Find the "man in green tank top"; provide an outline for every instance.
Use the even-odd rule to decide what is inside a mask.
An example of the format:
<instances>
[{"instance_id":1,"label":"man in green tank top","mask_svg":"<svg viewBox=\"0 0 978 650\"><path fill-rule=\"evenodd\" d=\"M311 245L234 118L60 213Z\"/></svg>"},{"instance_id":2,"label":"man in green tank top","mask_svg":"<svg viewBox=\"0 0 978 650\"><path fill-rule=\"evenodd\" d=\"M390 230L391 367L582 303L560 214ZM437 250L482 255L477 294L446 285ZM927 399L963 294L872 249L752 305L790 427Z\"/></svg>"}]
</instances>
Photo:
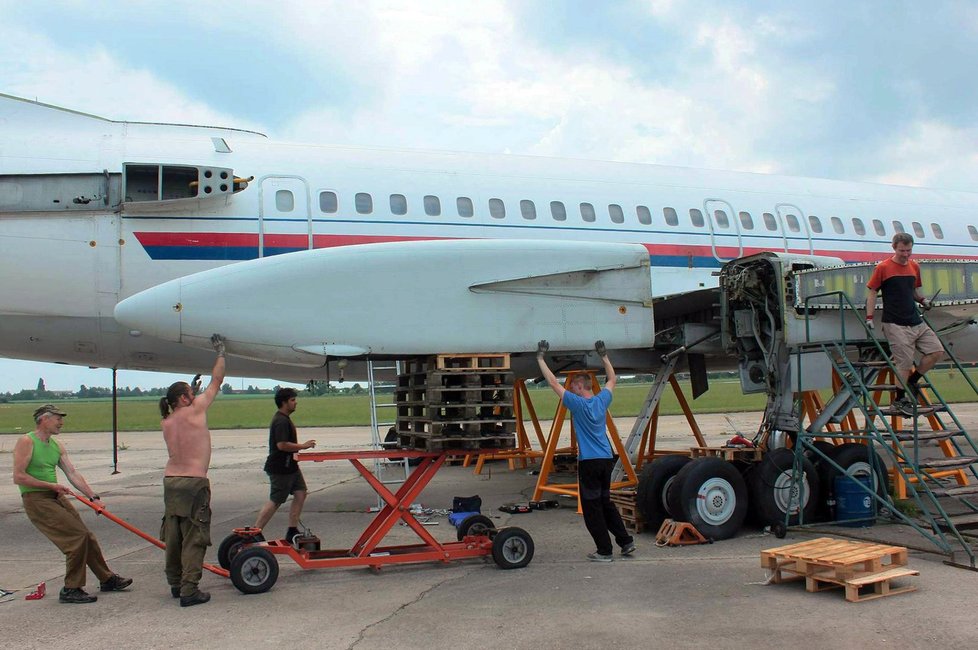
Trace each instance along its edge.
<instances>
[{"instance_id":1,"label":"man in green tank top","mask_svg":"<svg viewBox=\"0 0 978 650\"><path fill-rule=\"evenodd\" d=\"M60 467L72 485L81 493L93 501L100 499L69 459L67 449L53 438L60 433L66 413L49 403L34 410L35 431L22 436L15 445L13 463L13 478L20 490L25 511L30 521L66 555L66 573L64 587L58 596L61 603L87 603L96 601L97 597L86 593L83 588L86 583L86 565L96 574L103 592L119 591L128 587L133 581L113 573L108 567L94 534L90 532L68 499L69 488L57 482L56 468Z\"/></svg>"}]
</instances>

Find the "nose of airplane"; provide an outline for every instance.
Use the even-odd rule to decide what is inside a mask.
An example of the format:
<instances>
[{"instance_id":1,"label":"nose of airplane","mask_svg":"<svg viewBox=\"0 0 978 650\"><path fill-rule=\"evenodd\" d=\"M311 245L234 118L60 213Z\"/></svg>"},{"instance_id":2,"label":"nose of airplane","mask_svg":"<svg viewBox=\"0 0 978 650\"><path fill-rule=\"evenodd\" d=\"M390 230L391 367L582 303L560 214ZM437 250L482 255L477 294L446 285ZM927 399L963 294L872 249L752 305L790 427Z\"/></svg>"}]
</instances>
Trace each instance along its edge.
<instances>
[{"instance_id":1,"label":"nose of airplane","mask_svg":"<svg viewBox=\"0 0 978 650\"><path fill-rule=\"evenodd\" d=\"M146 335L179 343L181 336L181 316L182 306L180 300L181 288L178 280L165 283L130 296L117 304L114 310L114 316L117 321L131 330L137 330Z\"/></svg>"}]
</instances>

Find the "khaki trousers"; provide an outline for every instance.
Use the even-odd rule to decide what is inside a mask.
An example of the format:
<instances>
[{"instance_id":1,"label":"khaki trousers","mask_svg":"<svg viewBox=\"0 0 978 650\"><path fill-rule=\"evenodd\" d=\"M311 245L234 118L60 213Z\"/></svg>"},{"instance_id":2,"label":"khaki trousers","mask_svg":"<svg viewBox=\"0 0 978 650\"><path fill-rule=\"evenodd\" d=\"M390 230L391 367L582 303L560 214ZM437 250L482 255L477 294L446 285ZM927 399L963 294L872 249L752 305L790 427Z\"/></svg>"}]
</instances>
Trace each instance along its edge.
<instances>
[{"instance_id":1,"label":"khaki trousers","mask_svg":"<svg viewBox=\"0 0 978 650\"><path fill-rule=\"evenodd\" d=\"M162 524L161 536L166 545L165 556L165 571L168 584L172 587L179 587L181 597L193 596L198 590L198 585L202 575L202 566L207 547L211 544L210 535L210 491L208 479L196 477L164 477L164 498L165 512Z\"/></svg>"},{"instance_id":2,"label":"khaki trousers","mask_svg":"<svg viewBox=\"0 0 978 650\"><path fill-rule=\"evenodd\" d=\"M26 514L32 523L66 555L66 563L65 588L83 588L86 583L86 566L92 570L101 583L107 580L113 575L108 567L98 543L66 496L47 490L42 491L22 493L22 500Z\"/></svg>"}]
</instances>

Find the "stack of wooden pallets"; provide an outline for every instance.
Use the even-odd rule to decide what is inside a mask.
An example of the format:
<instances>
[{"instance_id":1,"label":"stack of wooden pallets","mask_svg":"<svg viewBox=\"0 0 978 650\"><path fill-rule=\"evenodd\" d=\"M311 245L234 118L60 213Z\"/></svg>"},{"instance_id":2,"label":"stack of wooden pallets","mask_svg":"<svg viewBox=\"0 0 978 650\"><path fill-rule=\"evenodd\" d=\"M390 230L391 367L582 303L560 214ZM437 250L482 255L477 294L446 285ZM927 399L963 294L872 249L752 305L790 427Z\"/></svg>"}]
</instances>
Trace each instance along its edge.
<instances>
[{"instance_id":1,"label":"stack of wooden pallets","mask_svg":"<svg viewBox=\"0 0 978 650\"><path fill-rule=\"evenodd\" d=\"M397 413L395 425L400 446L430 451L498 449L515 448L515 418L513 412L513 380L508 354L460 354L456 355L442 355L407 361L399 377L395 395Z\"/></svg>"},{"instance_id":2,"label":"stack of wooden pallets","mask_svg":"<svg viewBox=\"0 0 978 650\"><path fill-rule=\"evenodd\" d=\"M631 532L637 534L642 533L645 528L645 521L636 505L636 488L611 489L611 500L615 505L619 512L626 528Z\"/></svg>"},{"instance_id":3,"label":"stack of wooden pallets","mask_svg":"<svg viewBox=\"0 0 978 650\"><path fill-rule=\"evenodd\" d=\"M805 579L807 592L815 592L843 586L847 602L857 602L915 591L915 586L892 587L891 580L919 575L919 571L907 568L907 548L862 542L845 541L829 538L818 538L813 540L761 551L761 566L773 572L772 582L779 583L791 580Z\"/></svg>"}]
</instances>

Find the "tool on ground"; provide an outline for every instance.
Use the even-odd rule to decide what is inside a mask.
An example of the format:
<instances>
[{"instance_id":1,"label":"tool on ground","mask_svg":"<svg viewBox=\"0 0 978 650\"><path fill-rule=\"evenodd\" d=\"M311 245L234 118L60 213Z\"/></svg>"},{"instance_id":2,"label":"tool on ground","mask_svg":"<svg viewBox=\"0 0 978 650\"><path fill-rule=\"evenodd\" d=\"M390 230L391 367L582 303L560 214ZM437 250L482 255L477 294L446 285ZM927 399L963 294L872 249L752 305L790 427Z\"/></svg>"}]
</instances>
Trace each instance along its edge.
<instances>
[{"instance_id":1,"label":"tool on ground","mask_svg":"<svg viewBox=\"0 0 978 650\"><path fill-rule=\"evenodd\" d=\"M530 504L525 504L507 503L509 504L504 504L498 508L500 511L513 514L524 513L528 513L532 511Z\"/></svg>"},{"instance_id":2,"label":"tool on ground","mask_svg":"<svg viewBox=\"0 0 978 650\"><path fill-rule=\"evenodd\" d=\"M46 594L46 582L42 582L37 585L37 587L25 596L25 600L39 600L44 598Z\"/></svg>"}]
</instances>

